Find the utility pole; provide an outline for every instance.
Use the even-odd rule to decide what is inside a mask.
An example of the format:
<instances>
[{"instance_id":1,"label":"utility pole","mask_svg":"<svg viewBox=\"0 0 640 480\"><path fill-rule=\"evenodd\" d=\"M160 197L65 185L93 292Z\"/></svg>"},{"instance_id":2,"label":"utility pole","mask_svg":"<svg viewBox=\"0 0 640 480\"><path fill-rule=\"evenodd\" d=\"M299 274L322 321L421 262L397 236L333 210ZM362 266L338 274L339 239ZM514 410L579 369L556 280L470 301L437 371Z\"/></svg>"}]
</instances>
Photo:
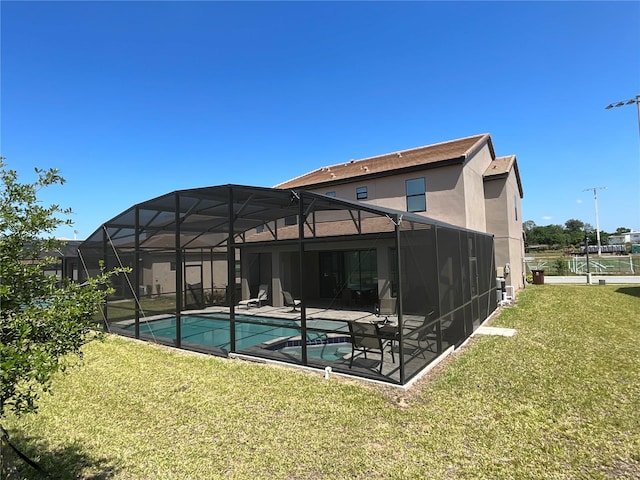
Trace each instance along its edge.
<instances>
[{"instance_id":1,"label":"utility pole","mask_svg":"<svg viewBox=\"0 0 640 480\"><path fill-rule=\"evenodd\" d=\"M589 239L587 234L585 230L584 242L585 246L586 261L587 277L587 284L590 285L591 283L591 276L589 260Z\"/></svg>"},{"instance_id":2,"label":"utility pole","mask_svg":"<svg viewBox=\"0 0 640 480\"><path fill-rule=\"evenodd\" d=\"M602 255L601 254L601 244L600 237L599 218L598 214L597 195L597 190L606 189L606 187L593 187L582 190L585 191L593 191L594 197L595 210L596 230L597 245L598 251L598 256Z\"/></svg>"}]
</instances>

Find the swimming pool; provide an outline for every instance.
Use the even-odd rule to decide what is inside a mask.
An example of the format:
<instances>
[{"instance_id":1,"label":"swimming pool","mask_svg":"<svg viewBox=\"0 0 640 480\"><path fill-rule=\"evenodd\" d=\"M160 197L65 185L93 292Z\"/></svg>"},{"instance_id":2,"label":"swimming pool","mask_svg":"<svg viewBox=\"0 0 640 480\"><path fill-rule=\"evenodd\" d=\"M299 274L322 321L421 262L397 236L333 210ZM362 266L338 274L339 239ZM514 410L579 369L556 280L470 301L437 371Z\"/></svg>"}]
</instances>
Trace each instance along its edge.
<instances>
[{"instance_id":1,"label":"swimming pool","mask_svg":"<svg viewBox=\"0 0 640 480\"><path fill-rule=\"evenodd\" d=\"M301 356L300 320L296 320L248 315L235 315L235 330L236 352L258 348L280 353L290 356ZM187 315L181 316L181 342L208 347L218 348L226 351L230 351L230 328L229 315L222 313ZM331 360L342 357L344 353L338 356L338 342L351 348L348 342L348 328L346 322L320 319L316 320L310 319L307 323L307 333L306 338L308 358ZM140 334L171 340L175 339L176 327L176 317L167 317L160 319L140 322ZM124 328L128 331L135 331L135 324Z\"/></svg>"}]
</instances>

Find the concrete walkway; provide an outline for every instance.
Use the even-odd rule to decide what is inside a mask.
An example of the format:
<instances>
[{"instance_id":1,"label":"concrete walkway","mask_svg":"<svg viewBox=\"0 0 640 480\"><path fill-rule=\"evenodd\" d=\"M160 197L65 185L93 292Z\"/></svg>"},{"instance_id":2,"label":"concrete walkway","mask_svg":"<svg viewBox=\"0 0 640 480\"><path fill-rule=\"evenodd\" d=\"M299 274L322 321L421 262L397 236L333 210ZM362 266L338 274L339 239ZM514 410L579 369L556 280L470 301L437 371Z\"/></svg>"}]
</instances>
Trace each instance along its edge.
<instances>
[{"instance_id":1,"label":"concrete walkway","mask_svg":"<svg viewBox=\"0 0 640 480\"><path fill-rule=\"evenodd\" d=\"M510 337L515 335L516 331L515 329L499 327L480 325L473 334L476 335L492 335Z\"/></svg>"},{"instance_id":2,"label":"concrete walkway","mask_svg":"<svg viewBox=\"0 0 640 480\"><path fill-rule=\"evenodd\" d=\"M603 275L592 275L591 280L591 285L600 285L600 280L604 280L605 284L640 284L640 276L625 276ZM545 284L587 284L586 274L582 276L545 276L544 281Z\"/></svg>"}]
</instances>

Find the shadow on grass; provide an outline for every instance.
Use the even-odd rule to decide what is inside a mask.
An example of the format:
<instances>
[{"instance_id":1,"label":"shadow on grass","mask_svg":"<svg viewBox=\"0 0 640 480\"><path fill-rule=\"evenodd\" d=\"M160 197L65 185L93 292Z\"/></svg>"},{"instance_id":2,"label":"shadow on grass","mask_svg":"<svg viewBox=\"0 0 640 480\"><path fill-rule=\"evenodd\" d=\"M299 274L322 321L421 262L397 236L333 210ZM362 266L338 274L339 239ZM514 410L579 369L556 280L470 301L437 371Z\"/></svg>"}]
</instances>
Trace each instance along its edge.
<instances>
[{"instance_id":1,"label":"shadow on grass","mask_svg":"<svg viewBox=\"0 0 640 480\"><path fill-rule=\"evenodd\" d=\"M640 298L640 287L634 287L622 287L615 289L616 293L621 293Z\"/></svg>"},{"instance_id":2,"label":"shadow on grass","mask_svg":"<svg viewBox=\"0 0 640 480\"><path fill-rule=\"evenodd\" d=\"M52 447L42 440L34 437L26 437L13 430L11 434L11 442L42 469L44 473L38 471L19 458L15 457L15 463L21 479L34 480L52 479L61 480L73 480L77 479L90 480L104 480L112 477L119 470L106 458L91 458L82 445L76 443L59 447Z\"/></svg>"}]
</instances>

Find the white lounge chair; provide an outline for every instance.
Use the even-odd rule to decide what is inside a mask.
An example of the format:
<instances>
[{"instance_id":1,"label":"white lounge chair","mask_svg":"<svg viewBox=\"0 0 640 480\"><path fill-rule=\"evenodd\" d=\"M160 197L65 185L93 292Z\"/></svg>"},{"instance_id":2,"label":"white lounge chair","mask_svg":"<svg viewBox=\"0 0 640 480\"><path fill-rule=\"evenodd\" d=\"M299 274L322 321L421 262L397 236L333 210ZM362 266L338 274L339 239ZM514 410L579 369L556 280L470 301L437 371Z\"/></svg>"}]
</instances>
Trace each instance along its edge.
<instances>
[{"instance_id":1,"label":"white lounge chair","mask_svg":"<svg viewBox=\"0 0 640 480\"><path fill-rule=\"evenodd\" d=\"M239 302L239 306L245 306L247 309L252 306L256 306L258 307L262 306L262 302L266 302L268 299L268 286L269 285L265 284L260 285L257 297L248 299L246 300L242 300Z\"/></svg>"}]
</instances>

